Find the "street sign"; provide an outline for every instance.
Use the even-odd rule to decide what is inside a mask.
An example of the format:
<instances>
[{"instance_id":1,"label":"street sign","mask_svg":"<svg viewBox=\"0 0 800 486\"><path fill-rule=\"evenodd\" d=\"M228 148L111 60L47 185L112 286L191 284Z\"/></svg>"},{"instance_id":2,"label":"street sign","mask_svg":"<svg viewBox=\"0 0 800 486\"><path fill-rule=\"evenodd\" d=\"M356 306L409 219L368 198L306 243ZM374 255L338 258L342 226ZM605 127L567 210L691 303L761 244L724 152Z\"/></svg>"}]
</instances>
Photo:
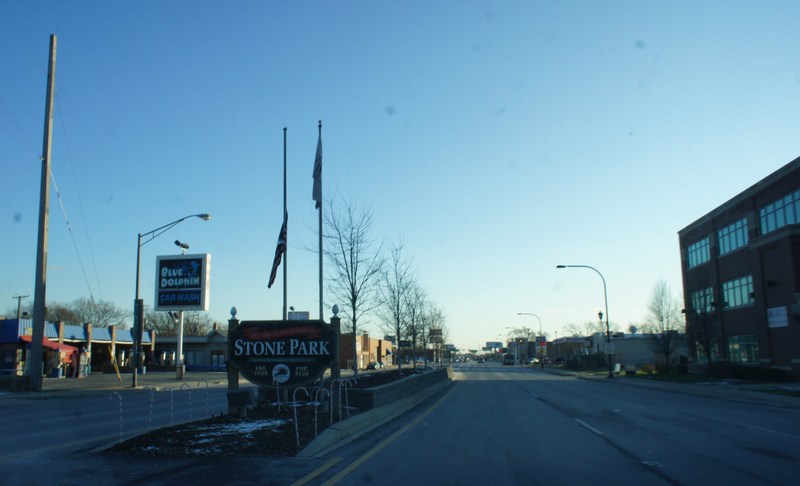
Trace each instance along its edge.
<instances>
[{"instance_id":1,"label":"street sign","mask_svg":"<svg viewBox=\"0 0 800 486\"><path fill-rule=\"evenodd\" d=\"M158 256L156 264L156 292L154 309L158 311L181 310L200 310L207 311L209 307L209 288L210 254L193 254L191 255L167 256Z\"/></svg>"},{"instance_id":2,"label":"street sign","mask_svg":"<svg viewBox=\"0 0 800 486\"><path fill-rule=\"evenodd\" d=\"M615 354L615 345L612 343L607 343L606 346L606 354L612 355Z\"/></svg>"}]
</instances>

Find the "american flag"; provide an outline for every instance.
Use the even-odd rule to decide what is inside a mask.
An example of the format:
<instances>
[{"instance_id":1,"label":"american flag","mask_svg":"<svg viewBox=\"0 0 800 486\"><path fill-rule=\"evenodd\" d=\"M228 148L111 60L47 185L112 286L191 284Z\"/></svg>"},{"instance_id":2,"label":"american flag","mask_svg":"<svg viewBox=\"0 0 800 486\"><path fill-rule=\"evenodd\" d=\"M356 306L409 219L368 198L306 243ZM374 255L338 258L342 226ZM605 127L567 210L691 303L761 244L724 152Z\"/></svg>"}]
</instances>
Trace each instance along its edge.
<instances>
[{"instance_id":1,"label":"american flag","mask_svg":"<svg viewBox=\"0 0 800 486\"><path fill-rule=\"evenodd\" d=\"M276 278L278 268L280 265L282 257L286 250L287 244L287 222L288 218L285 213L277 244L273 263L268 284L268 288L271 288Z\"/></svg>"},{"instance_id":2,"label":"american flag","mask_svg":"<svg viewBox=\"0 0 800 486\"><path fill-rule=\"evenodd\" d=\"M312 177L313 177L313 186L312 197L315 202L315 208L318 209L322 206L322 190L321 186L322 182L322 151L321 132L318 139L318 140Z\"/></svg>"}]
</instances>

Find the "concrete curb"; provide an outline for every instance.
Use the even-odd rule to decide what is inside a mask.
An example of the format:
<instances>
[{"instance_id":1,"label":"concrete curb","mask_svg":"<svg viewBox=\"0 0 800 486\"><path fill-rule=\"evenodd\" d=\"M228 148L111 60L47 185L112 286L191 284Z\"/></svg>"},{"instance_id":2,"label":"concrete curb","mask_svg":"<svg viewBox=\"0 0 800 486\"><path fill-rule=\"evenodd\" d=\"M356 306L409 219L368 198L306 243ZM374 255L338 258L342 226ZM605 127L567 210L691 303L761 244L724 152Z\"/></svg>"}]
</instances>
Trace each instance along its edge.
<instances>
[{"instance_id":1,"label":"concrete curb","mask_svg":"<svg viewBox=\"0 0 800 486\"><path fill-rule=\"evenodd\" d=\"M429 397L452 385L452 380L448 379L439 383L432 385L413 395L399 400L394 403L363 412L329 427L303 449L296 457L311 458L320 458L372 430L408 411Z\"/></svg>"}]
</instances>

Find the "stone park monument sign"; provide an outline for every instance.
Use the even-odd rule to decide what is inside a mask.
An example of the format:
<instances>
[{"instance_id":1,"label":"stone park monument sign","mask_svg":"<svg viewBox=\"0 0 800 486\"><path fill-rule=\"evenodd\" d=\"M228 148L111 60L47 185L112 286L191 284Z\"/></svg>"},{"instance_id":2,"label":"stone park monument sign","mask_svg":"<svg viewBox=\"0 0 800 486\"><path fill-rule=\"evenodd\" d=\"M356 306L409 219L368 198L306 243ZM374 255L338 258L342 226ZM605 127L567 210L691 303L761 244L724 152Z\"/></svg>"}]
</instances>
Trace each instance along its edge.
<instances>
[{"instance_id":1,"label":"stone park monument sign","mask_svg":"<svg viewBox=\"0 0 800 486\"><path fill-rule=\"evenodd\" d=\"M300 321L296 320L279 321L242 321L233 329L229 331L228 342L228 354L230 364L249 381L260 386L289 387L303 386L313 382L323 375L326 369L334 365L338 348L338 335L336 330L321 320Z\"/></svg>"}]
</instances>

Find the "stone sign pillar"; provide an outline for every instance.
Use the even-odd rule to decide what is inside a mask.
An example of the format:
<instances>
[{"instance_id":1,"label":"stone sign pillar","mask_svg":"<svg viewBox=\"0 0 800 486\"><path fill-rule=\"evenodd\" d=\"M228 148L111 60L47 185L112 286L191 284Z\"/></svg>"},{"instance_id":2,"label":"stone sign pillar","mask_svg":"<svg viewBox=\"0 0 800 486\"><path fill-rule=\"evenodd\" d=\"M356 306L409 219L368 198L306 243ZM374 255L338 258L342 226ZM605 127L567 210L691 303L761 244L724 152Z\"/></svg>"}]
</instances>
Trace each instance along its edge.
<instances>
[{"instance_id":1,"label":"stone sign pillar","mask_svg":"<svg viewBox=\"0 0 800 486\"><path fill-rule=\"evenodd\" d=\"M335 359L334 363L331 368L331 379L338 379L341 377L340 360L340 350L338 344L335 349ZM330 324L336 334L336 336L340 336L341 325L340 318L336 314L330 318Z\"/></svg>"},{"instance_id":2,"label":"stone sign pillar","mask_svg":"<svg viewBox=\"0 0 800 486\"><path fill-rule=\"evenodd\" d=\"M341 378L340 355L340 341L341 321L338 315L338 307L334 305L334 315L331 317L330 322L331 328L335 331L337 338L337 345L335 351L335 360L331 368L331 381L336 380ZM330 398L330 404L333 410L339 410L341 395L340 393L334 393Z\"/></svg>"},{"instance_id":3,"label":"stone sign pillar","mask_svg":"<svg viewBox=\"0 0 800 486\"><path fill-rule=\"evenodd\" d=\"M236 394L239 390L239 371L232 364L232 358L229 347L226 351L226 365L228 384L228 414L233 415L238 415L240 412L238 404L235 404L236 401L231 399L232 394ZM231 310L231 317L228 322L228 336L238 327L239 322L236 318L236 309L234 306Z\"/></svg>"}]
</instances>

